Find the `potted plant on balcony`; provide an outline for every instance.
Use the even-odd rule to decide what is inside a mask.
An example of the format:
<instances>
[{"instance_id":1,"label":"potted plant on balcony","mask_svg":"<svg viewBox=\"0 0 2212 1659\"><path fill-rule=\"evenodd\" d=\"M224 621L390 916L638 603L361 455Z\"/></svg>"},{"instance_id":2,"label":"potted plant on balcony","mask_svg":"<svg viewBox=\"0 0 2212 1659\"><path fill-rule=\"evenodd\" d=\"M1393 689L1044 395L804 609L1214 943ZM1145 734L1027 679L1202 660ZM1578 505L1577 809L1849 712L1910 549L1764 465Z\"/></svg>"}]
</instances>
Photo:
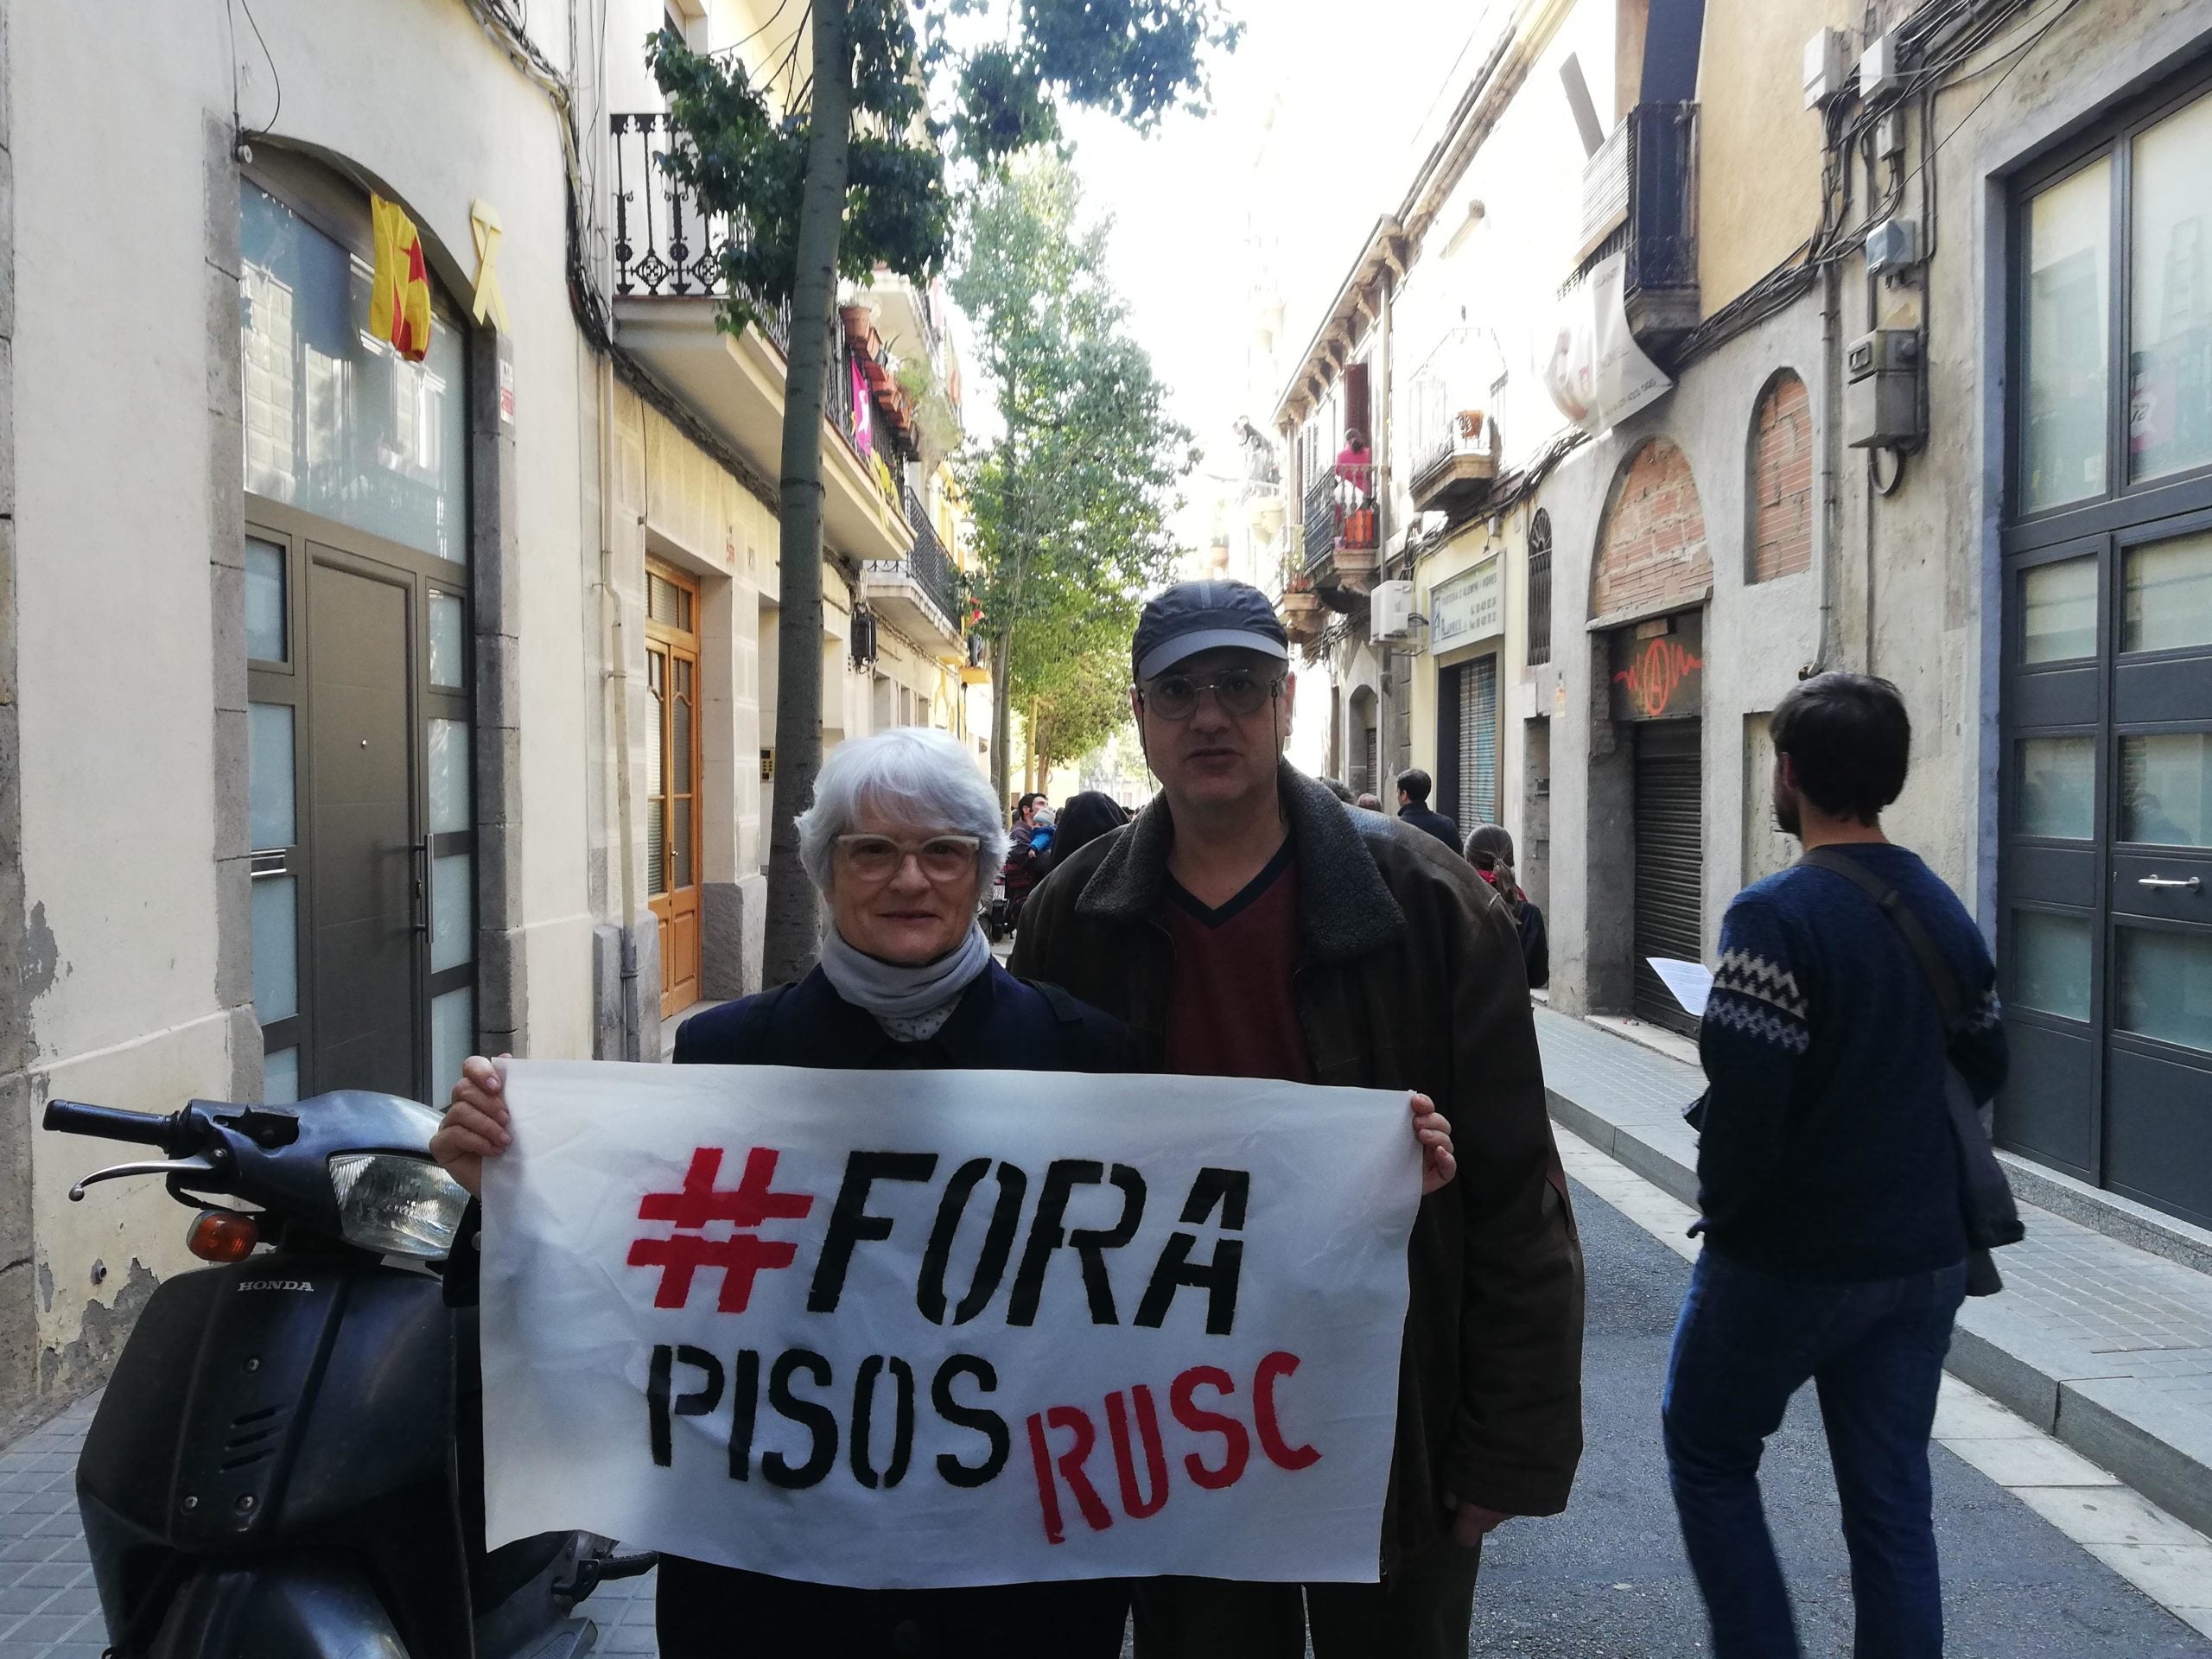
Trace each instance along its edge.
<instances>
[{"instance_id":1,"label":"potted plant on balcony","mask_svg":"<svg viewBox=\"0 0 2212 1659\"><path fill-rule=\"evenodd\" d=\"M857 302L839 306L839 315L846 340L851 348L865 356L869 354L870 338L874 332L875 311L872 305Z\"/></svg>"}]
</instances>

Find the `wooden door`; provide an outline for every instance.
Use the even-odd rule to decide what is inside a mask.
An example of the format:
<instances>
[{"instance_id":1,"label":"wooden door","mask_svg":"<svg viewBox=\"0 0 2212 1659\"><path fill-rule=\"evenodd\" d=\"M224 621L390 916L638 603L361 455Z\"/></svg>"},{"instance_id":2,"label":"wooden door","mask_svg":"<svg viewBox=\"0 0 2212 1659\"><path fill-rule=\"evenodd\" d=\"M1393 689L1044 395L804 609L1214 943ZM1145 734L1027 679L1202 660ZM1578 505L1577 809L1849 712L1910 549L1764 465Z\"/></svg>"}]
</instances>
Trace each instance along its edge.
<instances>
[{"instance_id":1,"label":"wooden door","mask_svg":"<svg viewBox=\"0 0 2212 1659\"><path fill-rule=\"evenodd\" d=\"M664 1019L698 1001L701 979L700 794L701 753L696 584L689 576L654 561L647 569L647 680L654 714L647 788L647 865L649 906L658 919L662 979L661 1013Z\"/></svg>"}]
</instances>

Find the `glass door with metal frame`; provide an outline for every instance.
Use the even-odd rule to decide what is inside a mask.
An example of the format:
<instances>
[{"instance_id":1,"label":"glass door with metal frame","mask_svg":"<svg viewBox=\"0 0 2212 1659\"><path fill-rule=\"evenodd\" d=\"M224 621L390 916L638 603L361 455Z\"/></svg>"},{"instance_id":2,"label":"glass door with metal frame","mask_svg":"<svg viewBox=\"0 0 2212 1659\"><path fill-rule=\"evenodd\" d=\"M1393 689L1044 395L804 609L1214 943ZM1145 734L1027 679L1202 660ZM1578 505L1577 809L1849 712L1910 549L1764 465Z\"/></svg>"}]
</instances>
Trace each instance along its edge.
<instances>
[{"instance_id":1,"label":"glass door with metal frame","mask_svg":"<svg viewBox=\"0 0 2212 1659\"><path fill-rule=\"evenodd\" d=\"M2013 1064L1997 1118L2000 1141L2086 1179L2201 1223L2212 1222L2212 86L2155 92L2024 181L2017 205L2010 519L2005 530L1999 959Z\"/></svg>"}]
</instances>

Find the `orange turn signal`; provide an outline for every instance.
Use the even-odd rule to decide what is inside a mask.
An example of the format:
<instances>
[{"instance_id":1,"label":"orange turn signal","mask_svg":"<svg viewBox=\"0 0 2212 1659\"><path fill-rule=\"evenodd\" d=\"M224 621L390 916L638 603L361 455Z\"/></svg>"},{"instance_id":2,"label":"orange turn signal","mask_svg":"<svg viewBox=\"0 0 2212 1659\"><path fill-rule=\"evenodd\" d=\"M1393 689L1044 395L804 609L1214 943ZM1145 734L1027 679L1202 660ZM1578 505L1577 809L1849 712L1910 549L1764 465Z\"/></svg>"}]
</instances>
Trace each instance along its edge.
<instances>
[{"instance_id":1,"label":"orange turn signal","mask_svg":"<svg viewBox=\"0 0 2212 1659\"><path fill-rule=\"evenodd\" d=\"M196 1257L213 1263L232 1263L246 1259L258 1243L257 1221L251 1216L209 1208L198 1216L188 1233L188 1249Z\"/></svg>"}]
</instances>

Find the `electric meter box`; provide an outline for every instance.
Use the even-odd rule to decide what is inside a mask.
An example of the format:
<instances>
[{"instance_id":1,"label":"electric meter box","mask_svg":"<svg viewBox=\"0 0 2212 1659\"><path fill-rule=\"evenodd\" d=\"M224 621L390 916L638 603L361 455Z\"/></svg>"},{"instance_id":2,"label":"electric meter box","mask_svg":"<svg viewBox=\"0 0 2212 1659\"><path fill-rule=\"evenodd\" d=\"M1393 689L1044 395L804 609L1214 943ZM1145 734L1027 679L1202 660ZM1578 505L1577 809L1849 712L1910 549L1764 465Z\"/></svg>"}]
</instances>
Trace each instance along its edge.
<instances>
[{"instance_id":1,"label":"electric meter box","mask_svg":"<svg viewBox=\"0 0 2212 1659\"><path fill-rule=\"evenodd\" d=\"M1876 330L1854 341L1847 350L1845 425L1849 447L1903 448L1916 447L1923 435L1921 423L1919 378L1923 371L1919 334L1913 329Z\"/></svg>"},{"instance_id":2,"label":"electric meter box","mask_svg":"<svg viewBox=\"0 0 2212 1659\"><path fill-rule=\"evenodd\" d=\"M1804 108L1815 109L1841 93L1853 69L1849 38L1834 28L1823 28L1808 40L1804 49L1802 83Z\"/></svg>"}]
</instances>

